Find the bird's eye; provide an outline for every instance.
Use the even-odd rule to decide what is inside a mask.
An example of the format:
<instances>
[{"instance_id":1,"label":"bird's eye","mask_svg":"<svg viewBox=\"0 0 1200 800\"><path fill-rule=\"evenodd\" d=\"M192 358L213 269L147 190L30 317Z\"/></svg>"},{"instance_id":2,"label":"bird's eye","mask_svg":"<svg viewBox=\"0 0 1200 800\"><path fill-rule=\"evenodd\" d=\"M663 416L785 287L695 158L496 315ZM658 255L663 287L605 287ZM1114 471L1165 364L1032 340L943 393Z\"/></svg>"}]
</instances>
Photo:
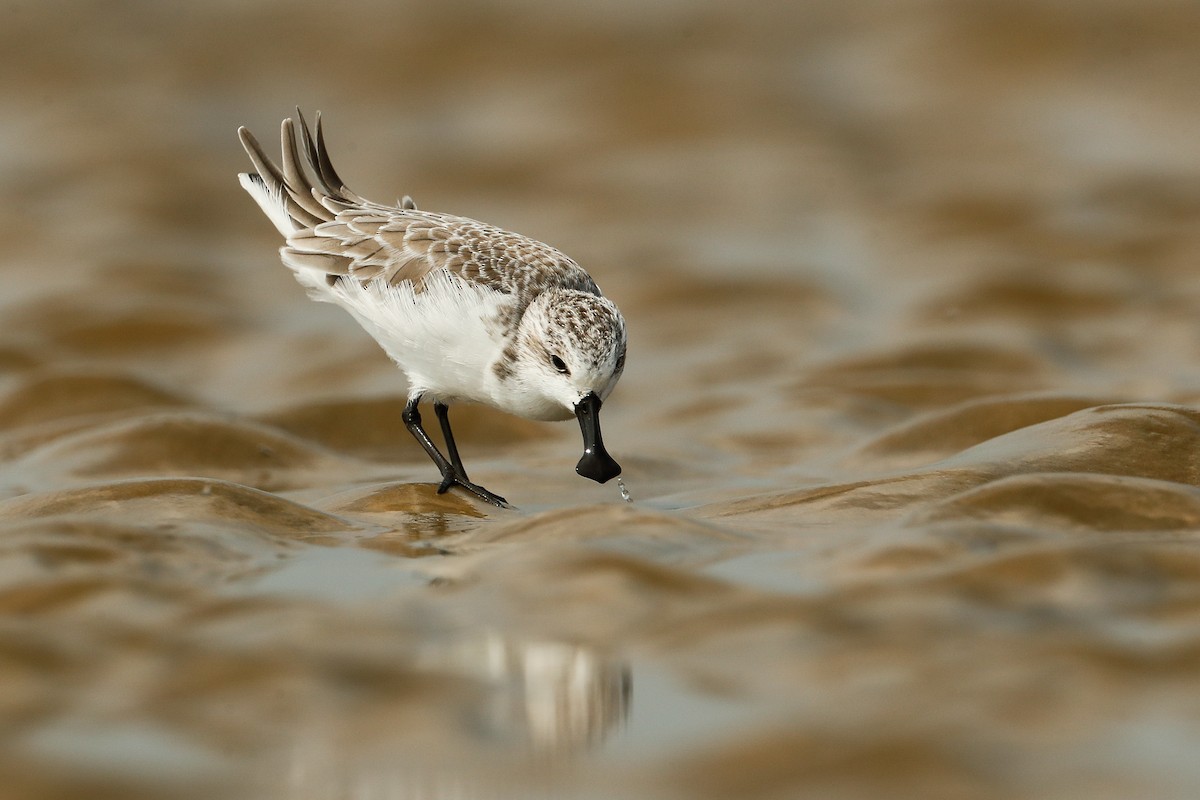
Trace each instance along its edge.
<instances>
[{"instance_id":1,"label":"bird's eye","mask_svg":"<svg viewBox=\"0 0 1200 800\"><path fill-rule=\"evenodd\" d=\"M551 356L551 363L558 372L565 374L570 374L567 366L563 359L556 355Z\"/></svg>"},{"instance_id":2,"label":"bird's eye","mask_svg":"<svg viewBox=\"0 0 1200 800\"><path fill-rule=\"evenodd\" d=\"M618 372L622 370L625 364L626 356L626 352L622 351L618 358L614 369Z\"/></svg>"}]
</instances>

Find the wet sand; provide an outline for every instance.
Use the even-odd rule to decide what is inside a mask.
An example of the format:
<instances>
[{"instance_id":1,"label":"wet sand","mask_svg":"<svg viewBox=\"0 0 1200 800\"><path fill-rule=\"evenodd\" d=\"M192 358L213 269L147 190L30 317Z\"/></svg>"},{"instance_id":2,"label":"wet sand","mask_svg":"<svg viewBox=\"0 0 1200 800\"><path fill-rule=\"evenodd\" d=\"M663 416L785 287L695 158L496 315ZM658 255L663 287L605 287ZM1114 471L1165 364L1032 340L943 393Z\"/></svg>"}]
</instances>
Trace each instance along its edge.
<instances>
[{"instance_id":1,"label":"wet sand","mask_svg":"<svg viewBox=\"0 0 1200 800\"><path fill-rule=\"evenodd\" d=\"M23 798L1053 798L1196 797L1200 783L1200 285L1200 11L1187 2L520 4L262 3L185 7L145 2L15 6L0 33L6 111L0 118L0 319L0 768L6 793ZM603 409L604 435L635 501L576 476L578 427L526 422L481 408L456 411L457 437L473 478L518 506L502 511L436 488L436 471L403 428L404 379L343 311L311 303L276 259L276 234L235 180L247 166L234 130L245 123L266 142L295 103L323 111L334 161L355 191L382 202L410 193L422 208L466 214L552 242L583 263L628 317L631 341L626 377Z\"/></svg>"}]
</instances>

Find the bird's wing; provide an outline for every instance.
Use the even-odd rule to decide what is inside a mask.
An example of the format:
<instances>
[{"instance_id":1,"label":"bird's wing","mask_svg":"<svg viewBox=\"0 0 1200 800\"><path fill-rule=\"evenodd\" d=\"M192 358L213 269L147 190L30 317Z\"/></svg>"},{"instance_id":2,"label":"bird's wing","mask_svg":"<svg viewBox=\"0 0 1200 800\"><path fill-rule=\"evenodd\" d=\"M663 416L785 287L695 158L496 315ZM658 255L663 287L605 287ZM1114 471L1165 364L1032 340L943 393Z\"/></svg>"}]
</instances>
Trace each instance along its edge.
<instances>
[{"instance_id":1,"label":"bird's wing","mask_svg":"<svg viewBox=\"0 0 1200 800\"><path fill-rule=\"evenodd\" d=\"M275 164L248 130L240 129L241 140L257 172L241 176L243 184L287 239L280 253L284 264L297 272L314 271L328 275L330 282L342 276L364 282L382 280L393 287L409 281L418 292L427 275L441 271L505 293L556 286L600 294L594 282L578 264L550 245L464 217L420 211L407 196L396 207L370 202L348 188L333 167L326 147L319 113L314 134L297 108L296 120L285 119L281 126L282 167Z\"/></svg>"},{"instance_id":2,"label":"bird's wing","mask_svg":"<svg viewBox=\"0 0 1200 800\"><path fill-rule=\"evenodd\" d=\"M331 220L339 210L354 207L376 207L348 188L332 166L325 143L320 114L316 116L315 136L311 131L298 107L296 119L286 118L281 125L282 168L273 161L250 131L239 127L239 137L256 171L241 175L243 185L256 199L284 234Z\"/></svg>"},{"instance_id":3,"label":"bird's wing","mask_svg":"<svg viewBox=\"0 0 1200 800\"><path fill-rule=\"evenodd\" d=\"M294 232L281 252L285 264L294 269L312 269L365 282L379 280L395 286L408 281L418 290L426 276L439 271L500 291L511 292L553 285L596 292L595 284L581 267L555 248L532 239L466 218L405 208L368 204L339 211L333 220Z\"/></svg>"}]
</instances>

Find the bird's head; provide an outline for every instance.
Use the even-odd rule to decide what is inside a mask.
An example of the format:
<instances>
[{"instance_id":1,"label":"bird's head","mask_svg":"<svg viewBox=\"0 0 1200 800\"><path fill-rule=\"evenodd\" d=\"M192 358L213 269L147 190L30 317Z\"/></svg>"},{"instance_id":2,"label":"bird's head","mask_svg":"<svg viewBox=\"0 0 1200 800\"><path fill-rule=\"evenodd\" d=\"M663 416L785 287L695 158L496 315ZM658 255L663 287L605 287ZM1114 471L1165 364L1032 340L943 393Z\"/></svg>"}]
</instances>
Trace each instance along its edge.
<instances>
[{"instance_id":1,"label":"bird's head","mask_svg":"<svg viewBox=\"0 0 1200 800\"><path fill-rule=\"evenodd\" d=\"M603 297L583 291L556 289L542 292L526 309L519 324L509 361L498 362L498 372L511 371L506 377L520 388L530 409L538 409L526 415L542 419L565 419L574 414L579 421L584 439L584 454L576 467L579 474L602 483L620 474L620 467L603 448L598 415L602 403L613 390L624 369L627 342L625 321L615 304Z\"/></svg>"}]
</instances>

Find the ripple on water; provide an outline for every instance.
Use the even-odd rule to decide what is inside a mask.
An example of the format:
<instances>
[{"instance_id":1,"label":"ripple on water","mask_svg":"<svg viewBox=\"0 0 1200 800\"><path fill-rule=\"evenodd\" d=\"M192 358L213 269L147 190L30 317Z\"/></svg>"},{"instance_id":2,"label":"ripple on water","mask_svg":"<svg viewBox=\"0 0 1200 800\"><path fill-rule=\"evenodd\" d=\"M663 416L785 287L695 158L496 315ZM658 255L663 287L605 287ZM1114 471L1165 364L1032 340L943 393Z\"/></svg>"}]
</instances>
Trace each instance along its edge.
<instances>
[{"instance_id":1,"label":"ripple on water","mask_svg":"<svg viewBox=\"0 0 1200 800\"><path fill-rule=\"evenodd\" d=\"M1104 403L1103 399L1082 396L1036 394L980 398L922 415L893 427L856 449L845 465L849 469L865 469L874 472L912 467L946 458L964 449L1006 433Z\"/></svg>"},{"instance_id":2,"label":"ripple on water","mask_svg":"<svg viewBox=\"0 0 1200 800\"><path fill-rule=\"evenodd\" d=\"M92 415L119 412L133 412L187 405L187 401L181 396L131 376L108 373L53 373L33 374L0 398L0 430L9 431L17 427L82 415Z\"/></svg>"},{"instance_id":3,"label":"ripple on water","mask_svg":"<svg viewBox=\"0 0 1200 800\"><path fill-rule=\"evenodd\" d=\"M357 537L355 541L361 547L409 557L417 557L443 554L456 535L475 530L487 519L509 513L475 500L464 493L454 492L438 493L436 483L386 482L352 487L313 501L314 506L371 527L372 533Z\"/></svg>"},{"instance_id":4,"label":"ripple on water","mask_svg":"<svg viewBox=\"0 0 1200 800\"><path fill-rule=\"evenodd\" d=\"M363 458L383 460L410 459L423 461L426 457L405 427L401 415L407 398L398 396L366 399L344 399L305 403L261 416L263 422L337 451ZM454 429L458 442L469 443L473 451L508 447L524 442L545 438L548 434L544 424L534 423L480 407L463 406L455 408L453 415Z\"/></svg>"},{"instance_id":5,"label":"ripple on water","mask_svg":"<svg viewBox=\"0 0 1200 800\"><path fill-rule=\"evenodd\" d=\"M954 520L981 520L1038 530L1073 530L1081 532L1146 532L1200 529L1200 488L1159 480L1099 474L1063 472L1016 475L994 481L922 507L907 518L905 523L917 526Z\"/></svg>"},{"instance_id":6,"label":"ripple on water","mask_svg":"<svg viewBox=\"0 0 1200 800\"><path fill-rule=\"evenodd\" d=\"M198 412L155 412L94 426L58 437L32 450L7 466L4 472L9 482L21 485L60 485L64 482L145 475L205 476L242 483L266 490L278 490L305 485L335 469L347 478L366 473L359 464L285 432L264 425Z\"/></svg>"},{"instance_id":7,"label":"ripple on water","mask_svg":"<svg viewBox=\"0 0 1200 800\"><path fill-rule=\"evenodd\" d=\"M1002 434L917 470L896 472L861 480L763 494L704 506L696 512L716 518L738 517L739 523L752 524L795 516L804 508L799 524L815 527L837 521L892 518L898 509L915 510L1001 478L1042 473L1093 473L1149 479L1192 486L1200 485L1200 412L1187 407L1162 404L1127 404L1092 407Z\"/></svg>"},{"instance_id":8,"label":"ripple on water","mask_svg":"<svg viewBox=\"0 0 1200 800\"><path fill-rule=\"evenodd\" d=\"M218 308L204 308L193 303L165 303L128 307L128 297L112 303L67 301L60 295L41 303L32 303L13 315L10 324L25 325L38 331L64 352L79 356L96 358L145 354L189 347L198 348L211 344L228 332L224 312Z\"/></svg>"},{"instance_id":9,"label":"ripple on water","mask_svg":"<svg viewBox=\"0 0 1200 800\"><path fill-rule=\"evenodd\" d=\"M83 515L96 520L125 523L140 529L158 524L209 525L263 537L274 542L320 541L330 535L359 528L355 523L260 490L230 482L203 478L152 478L100 484L22 496L0 501L0 521Z\"/></svg>"},{"instance_id":10,"label":"ripple on water","mask_svg":"<svg viewBox=\"0 0 1200 800\"><path fill-rule=\"evenodd\" d=\"M1131 403L1087 408L1057 419L1025 427L977 445L938 463L950 467L968 465L984 468L996 476L1034 472L1090 472L1148 478L1200 486L1200 411L1190 407L1166 404Z\"/></svg>"},{"instance_id":11,"label":"ripple on water","mask_svg":"<svg viewBox=\"0 0 1200 800\"><path fill-rule=\"evenodd\" d=\"M536 544L542 548L558 544L584 543L591 549L623 553L662 564L698 565L717 557L728 557L748 543L744 536L715 525L664 512L643 509L625 504L563 508L486 526L471 536L469 544L500 543Z\"/></svg>"},{"instance_id":12,"label":"ripple on water","mask_svg":"<svg viewBox=\"0 0 1200 800\"><path fill-rule=\"evenodd\" d=\"M916 344L876 354L841 359L809 371L796 386L798 395L803 398L816 390L826 392L835 391L847 403L847 398L858 396L904 409L930 409L985 396L1017 391L1032 391L1042 389L1050 366L1034 352L1008 345L951 341Z\"/></svg>"}]
</instances>

